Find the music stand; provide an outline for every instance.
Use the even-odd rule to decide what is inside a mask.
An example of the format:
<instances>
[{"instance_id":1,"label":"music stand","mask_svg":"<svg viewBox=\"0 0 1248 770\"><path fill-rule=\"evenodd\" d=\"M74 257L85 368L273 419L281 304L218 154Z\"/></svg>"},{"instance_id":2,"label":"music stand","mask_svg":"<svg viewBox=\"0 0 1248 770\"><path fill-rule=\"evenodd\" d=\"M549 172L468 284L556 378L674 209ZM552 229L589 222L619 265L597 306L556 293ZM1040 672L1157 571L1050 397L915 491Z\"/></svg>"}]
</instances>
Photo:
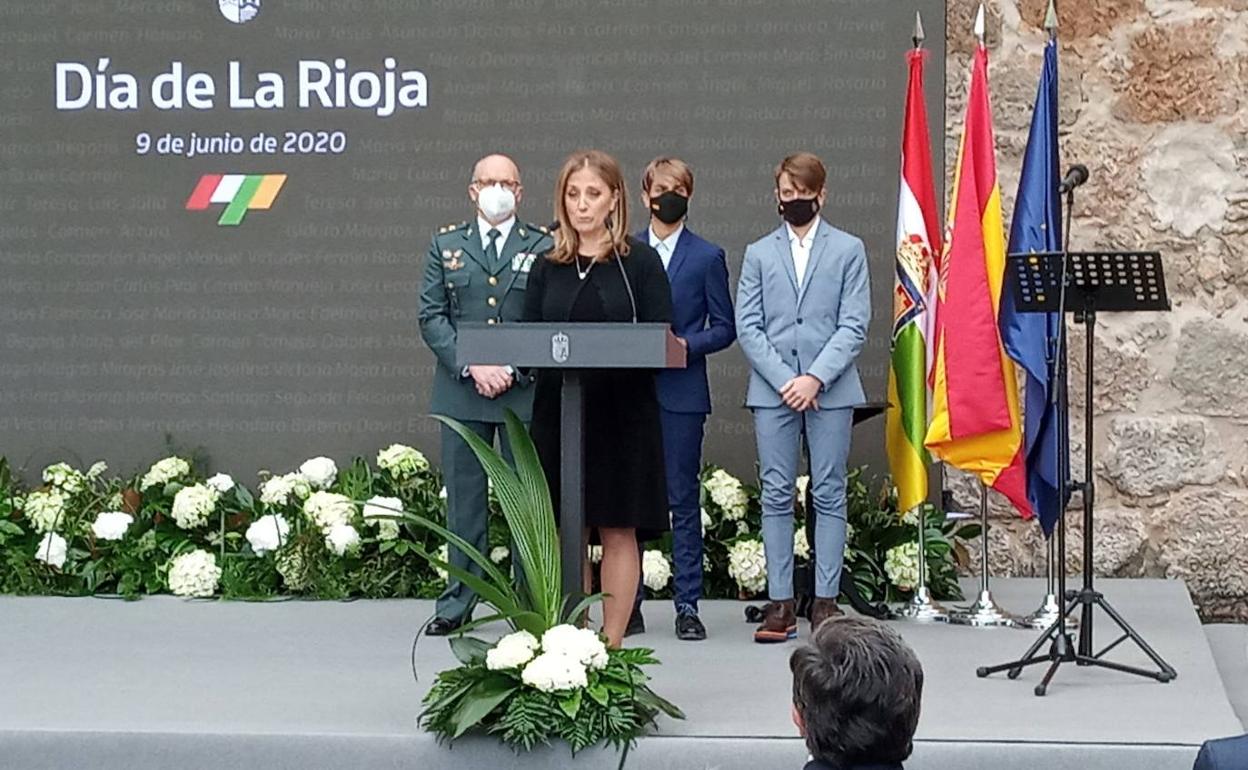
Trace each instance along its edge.
<instances>
[{"instance_id":1,"label":"music stand","mask_svg":"<svg viewBox=\"0 0 1248 770\"><path fill-rule=\"evenodd\" d=\"M1015 300L1021 312L1054 312L1063 314L1053 368L1064 372L1065 348L1064 312L1073 312L1075 322L1085 324L1085 436L1084 481L1073 485L1083 494L1083 586L1077 591L1062 592L1067 603L1064 611L1019 660L976 670L980 678L1005 670L1009 678L1016 679L1024 667L1047 662L1050 666L1034 692L1042 697L1062 663L1101 667L1169 683L1178 674L1095 589L1093 571L1093 517L1095 498L1095 479L1092 460L1094 441L1094 339L1096 312L1137 312L1170 310L1159 252L1126 251L1122 252L1047 252L1009 255ZM1102 659L1111 649L1130 638L1160 670L1151 671ZM1098 652L1093 652L1093 608L1100 607L1124 633ZM1065 618L1077 609L1081 610L1078 643L1074 644ZM1064 376L1053 378L1066 408ZM1065 563L1059 564L1059 578L1065 586ZM1047 653L1037 654L1046 641L1051 643ZM1063 435L1063 446L1069 447L1069 435ZM1062 472L1063 487L1067 476Z\"/></svg>"}]
</instances>

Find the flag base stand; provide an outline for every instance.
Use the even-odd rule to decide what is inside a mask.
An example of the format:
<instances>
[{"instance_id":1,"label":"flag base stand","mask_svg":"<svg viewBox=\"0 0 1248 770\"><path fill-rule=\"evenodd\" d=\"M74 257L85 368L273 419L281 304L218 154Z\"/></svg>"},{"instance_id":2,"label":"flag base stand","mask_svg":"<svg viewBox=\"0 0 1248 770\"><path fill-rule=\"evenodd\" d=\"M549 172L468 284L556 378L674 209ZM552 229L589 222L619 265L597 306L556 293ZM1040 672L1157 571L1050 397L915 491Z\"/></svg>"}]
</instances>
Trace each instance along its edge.
<instances>
[{"instance_id":1,"label":"flag base stand","mask_svg":"<svg viewBox=\"0 0 1248 770\"><path fill-rule=\"evenodd\" d=\"M915 591L914 595L909 602L897 610L897 619L920 623L947 622L951 613L932 597L930 591L926 585L921 585Z\"/></svg>"},{"instance_id":2,"label":"flag base stand","mask_svg":"<svg viewBox=\"0 0 1248 770\"><path fill-rule=\"evenodd\" d=\"M1010 679L1016 679L1025 667L1047 663L1048 668L1033 692L1043 697L1062 664L1102 668L1167 683L1177 678L1177 671L1167 663L1094 587L1094 538L1095 470L1093 465L1094 429L1094 341L1097 310L1169 310L1160 256L1157 252L1077 253L1068 252L1022 255L1017 265L1022 309L1037 312L1058 312L1061 320L1053 364L1056 373L1054 394L1061 409L1059 499L1065 500L1065 490L1074 486L1083 493L1082 588L1065 592L1064 515L1058 522L1059 592L1067 602L1063 612L1017 661L976 669L980 678L1004 671ZM1075 322L1085 324L1084 478L1081 484L1069 482L1069 424L1066 418L1065 316L1067 293L1076 296ZM1105 655L1128 639L1150 659L1156 671L1105 660ZM1094 611L1097 607L1113 621L1121 635L1097 652L1093 651ZM1077 643L1064 620L1078 610L1079 624ZM1072 207L1073 192L1067 192L1067 211ZM1067 262L1074 275L1068 282Z\"/></svg>"},{"instance_id":3,"label":"flag base stand","mask_svg":"<svg viewBox=\"0 0 1248 770\"><path fill-rule=\"evenodd\" d=\"M980 483L980 511L981 525L980 572L981 578L979 595L976 601L969 607L957 609L950 613L948 623L982 628L999 627L1017 628L1017 617L1000 607L993 598L989 585L988 544L989 529L987 487Z\"/></svg>"},{"instance_id":4,"label":"flag base stand","mask_svg":"<svg viewBox=\"0 0 1248 770\"><path fill-rule=\"evenodd\" d=\"M951 624L984 628L995 627L1004 627L1011 628L1018 627L1018 619L998 605L989 590L984 588L975 603L968 608L956 610L950 614L949 620Z\"/></svg>"},{"instance_id":5,"label":"flag base stand","mask_svg":"<svg viewBox=\"0 0 1248 770\"><path fill-rule=\"evenodd\" d=\"M1047 593L1040 607L1032 613L1019 619L1020 626L1037 630L1044 630L1055 624L1059 618L1064 617L1063 608L1057 597L1054 593ZM1067 629L1078 630L1078 620L1073 617L1065 617Z\"/></svg>"},{"instance_id":6,"label":"flag base stand","mask_svg":"<svg viewBox=\"0 0 1248 770\"><path fill-rule=\"evenodd\" d=\"M1046 578L1047 592L1039 608L1029 615L1020 618L1019 622L1021 626L1037 630L1046 630L1064 616L1062 603L1058 600L1055 578L1054 565L1056 560L1055 549L1059 538L1051 536L1047 539L1046 556ZM1067 628L1073 630L1078 629L1078 620L1072 616L1065 619ZM1064 547L1064 529L1062 543ZM1062 547L1063 560L1065 551Z\"/></svg>"}]
</instances>

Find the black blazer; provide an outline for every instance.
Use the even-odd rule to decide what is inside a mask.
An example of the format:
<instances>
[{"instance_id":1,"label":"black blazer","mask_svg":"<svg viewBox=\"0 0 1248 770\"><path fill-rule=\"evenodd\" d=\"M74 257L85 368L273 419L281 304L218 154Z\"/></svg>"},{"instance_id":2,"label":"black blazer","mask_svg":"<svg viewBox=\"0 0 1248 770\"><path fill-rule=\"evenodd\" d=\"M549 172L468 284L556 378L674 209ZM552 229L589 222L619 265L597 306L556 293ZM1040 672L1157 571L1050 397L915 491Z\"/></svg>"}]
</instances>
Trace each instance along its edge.
<instances>
[{"instance_id":1,"label":"black blazer","mask_svg":"<svg viewBox=\"0 0 1248 770\"><path fill-rule=\"evenodd\" d=\"M612 258L594 265L593 271L611 271L614 276L619 276L621 269L627 277L627 286L624 280L609 280L602 283L605 318L593 320L627 322L633 319L633 306L628 290L630 286L636 307L636 320L640 322L672 322L671 290L658 253L651 246L628 237L629 253L618 261ZM525 295L524 320L532 322L568 321L570 312L580 291L587 284L579 278L574 265L562 265L551 262L544 253L535 262L531 270Z\"/></svg>"}]
</instances>

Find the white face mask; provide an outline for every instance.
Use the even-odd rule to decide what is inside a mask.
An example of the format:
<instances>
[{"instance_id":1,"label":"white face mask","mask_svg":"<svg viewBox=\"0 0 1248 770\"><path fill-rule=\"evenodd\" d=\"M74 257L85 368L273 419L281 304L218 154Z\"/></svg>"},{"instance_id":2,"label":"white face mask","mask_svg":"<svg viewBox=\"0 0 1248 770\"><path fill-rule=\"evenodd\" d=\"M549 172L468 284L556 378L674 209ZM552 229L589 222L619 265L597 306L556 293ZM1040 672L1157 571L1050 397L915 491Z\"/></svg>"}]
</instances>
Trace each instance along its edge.
<instances>
[{"instance_id":1,"label":"white face mask","mask_svg":"<svg viewBox=\"0 0 1248 770\"><path fill-rule=\"evenodd\" d=\"M487 220L494 222L499 222L508 218L514 213L516 203L515 194L509 189L499 184L495 184L480 190L477 197L477 204Z\"/></svg>"}]
</instances>

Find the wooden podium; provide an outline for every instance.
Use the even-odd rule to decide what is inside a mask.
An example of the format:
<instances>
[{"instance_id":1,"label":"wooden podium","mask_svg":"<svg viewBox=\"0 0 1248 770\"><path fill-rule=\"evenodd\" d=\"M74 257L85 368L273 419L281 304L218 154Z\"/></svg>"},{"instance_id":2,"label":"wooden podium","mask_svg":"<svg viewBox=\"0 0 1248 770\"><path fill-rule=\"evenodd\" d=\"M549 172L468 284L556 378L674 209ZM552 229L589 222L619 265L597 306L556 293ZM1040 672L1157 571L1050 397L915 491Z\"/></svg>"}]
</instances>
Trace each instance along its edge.
<instances>
[{"instance_id":1,"label":"wooden podium","mask_svg":"<svg viewBox=\"0 0 1248 770\"><path fill-rule=\"evenodd\" d=\"M561 428L560 521L563 594L571 596L581 596L584 550L581 539L584 523L584 484L582 371L596 369L651 369L682 368L686 367L686 352L665 323L487 323L461 323L457 330L456 365L460 368L470 365L510 365L523 368L563 370Z\"/></svg>"}]
</instances>

